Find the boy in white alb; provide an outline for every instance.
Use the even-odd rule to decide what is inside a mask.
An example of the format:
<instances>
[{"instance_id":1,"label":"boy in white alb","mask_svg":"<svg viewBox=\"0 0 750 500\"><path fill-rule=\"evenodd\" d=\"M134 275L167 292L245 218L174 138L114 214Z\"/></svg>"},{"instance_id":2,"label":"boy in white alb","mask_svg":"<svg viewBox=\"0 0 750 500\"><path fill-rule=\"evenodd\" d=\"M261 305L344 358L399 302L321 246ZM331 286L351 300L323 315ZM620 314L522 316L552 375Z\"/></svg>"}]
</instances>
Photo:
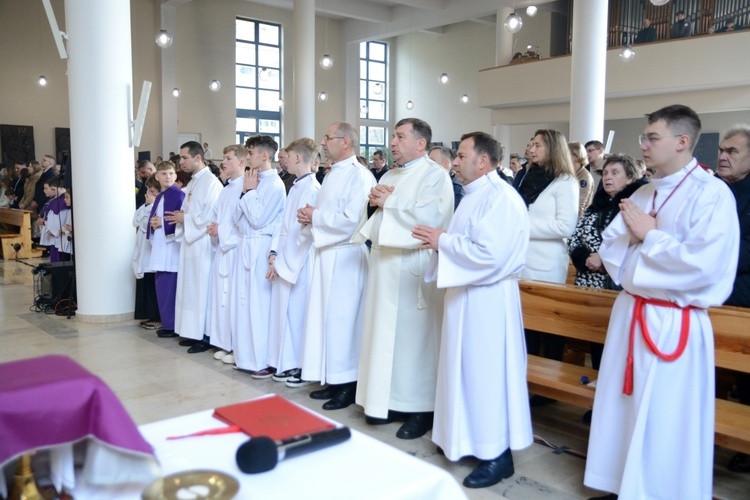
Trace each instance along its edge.
<instances>
[{"instance_id":1,"label":"boy in white alb","mask_svg":"<svg viewBox=\"0 0 750 500\"><path fill-rule=\"evenodd\" d=\"M237 271L236 264L240 238L234 223L234 215L241 196L243 185L243 174L247 156L247 150L242 144L226 146L223 151L222 170L228 182L221 192L213 210L212 221L207 228L215 252L212 270L211 289L209 295L208 328L211 344L220 349L214 354L214 358L228 364L234 364L231 324L233 312L230 307L231 302L233 274Z\"/></svg>"},{"instance_id":2,"label":"boy in white alb","mask_svg":"<svg viewBox=\"0 0 750 500\"><path fill-rule=\"evenodd\" d=\"M133 225L136 229L136 242L132 260L132 266L136 279L135 306L134 319L142 319L141 327L148 330L156 329L160 319L155 283L155 274L150 267L151 253L151 242L146 237L148 230L151 211L154 202L161 190L161 186L154 173L144 181L145 189L145 203L136 209L133 219Z\"/></svg>"},{"instance_id":3,"label":"boy in white alb","mask_svg":"<svg viewBox=\"0 0 750 500\"><path fill-rule=\"evenodd\" d=\"M312 269L310 263L312 251L311 233L301 234L302 225L297 221L297 211L308 204L315 206L320 185L311 169L316 160L317 146L311 138L302 138L291 143L286 149L287 157L286 164L288 173L296 177L287 196L285 207L281 222L274 233L268 257L268 265L267 279L273 282L271 302L271 319L268 346L268 363L276 369L273 379L279 382L284 382L291 377L299 377L301 372L301 354L307 296Z\"/></svg>"},{"instance_id":4,"label":"boy in white alb","mask_svg":"<svg viewBox=\"0 0 750 500\"><path fill-rule=\"evenodd\" d=\"M267 262L272 236L283 215L286 194L285 187L275 170L272 169L271 162L278 148L277 144L270 136L256 135L246 141L249 169L244 172L242 197L236 208L234 218L241 240L233 287L231 311L234 322L232 326L232 339L236 369L247 371L255 378L269 378L276 371L269 366L267 356L270 317L271 283L265 279L268 267Z\"/></svg>"}]
</instances>

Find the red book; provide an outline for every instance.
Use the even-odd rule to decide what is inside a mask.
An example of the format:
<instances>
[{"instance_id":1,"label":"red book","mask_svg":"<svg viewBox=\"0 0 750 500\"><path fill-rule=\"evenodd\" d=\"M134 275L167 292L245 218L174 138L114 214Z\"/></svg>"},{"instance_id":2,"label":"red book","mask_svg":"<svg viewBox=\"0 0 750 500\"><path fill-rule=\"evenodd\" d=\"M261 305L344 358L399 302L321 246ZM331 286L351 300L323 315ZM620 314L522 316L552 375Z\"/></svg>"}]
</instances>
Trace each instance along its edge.
<instances>
[{"instance_id":1,"label":"red book","mask_svg":"<svg viewBox=\"0 0 750 500\"><path fill-rule=\"evenodd\" d=\"M216 408L212 416L231 425L237 425L240 429L251 437L266 436L274 440L284 440L302 434L312 433L335 428L334 424L299 406L278 395L272 395L240 403Z\"/></svg>"}]
</instances>

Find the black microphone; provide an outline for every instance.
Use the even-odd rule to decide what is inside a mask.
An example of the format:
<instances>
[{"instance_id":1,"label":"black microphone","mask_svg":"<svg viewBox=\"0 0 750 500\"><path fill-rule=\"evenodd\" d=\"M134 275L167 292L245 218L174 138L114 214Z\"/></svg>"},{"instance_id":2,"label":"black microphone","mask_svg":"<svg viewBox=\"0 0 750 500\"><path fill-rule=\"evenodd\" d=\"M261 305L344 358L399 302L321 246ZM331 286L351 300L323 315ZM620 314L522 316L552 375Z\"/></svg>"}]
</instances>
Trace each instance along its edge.
<instances>
[{"instance_id":1,"label":"black microphone","mask_svg":"<svg viewBox=\"0 0 750 500\"><path fill-rule=\"evenodd\" d=\"M347 440L351 437L351 431L347 426L309 434L302 434L285 440L275 441L268 437L261 436L253 438L239 447L236 453L236 461L239 468L242 472L249 474L266 472L273 469L279 461L299 455L305 454L320 449L338 444Z\"/></svg>"}]
</instances>

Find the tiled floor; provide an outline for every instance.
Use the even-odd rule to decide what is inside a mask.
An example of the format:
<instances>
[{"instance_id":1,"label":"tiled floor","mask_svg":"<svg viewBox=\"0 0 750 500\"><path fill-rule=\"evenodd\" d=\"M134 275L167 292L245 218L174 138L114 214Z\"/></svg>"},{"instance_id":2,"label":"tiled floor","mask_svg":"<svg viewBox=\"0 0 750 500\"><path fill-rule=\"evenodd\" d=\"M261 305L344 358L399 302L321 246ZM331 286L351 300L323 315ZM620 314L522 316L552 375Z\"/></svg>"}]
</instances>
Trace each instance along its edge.
<instances>
[{"instance_id":1,"label":"tiled floor","mask_svg":"<svg viewBox=\"0 0 750 500\"><path fill-rule=\"evenodd\" d=\"M33 302L33 282L31 267L12 261L0 261L0 362L55 353L68 355L105 380L120 398L136 423L142 424L244 400L273 391L319 412L321 402L310 399L307 394L319 386L291 389L270 380L257 381L212 358L213 351L191 355L173 339L158 339L154 332L141 329L136 321L107 325L90 325L30 310ZM566 453L557 453L545 446L535 444L524 451L514 452L516 474L511 478L485 490L464 490L471 499L491 499L503 497L528 500L541 499L585 499L598 493L583 486L584 460ZM394 437L399 424L372 427L365 424L362 409L355 405L346 409L325 414L331 418L449 471L460 482L477 463L467 459L452 464L436 453L429 436L408 442ZM582 409L559 403L532 410L535 434L554 444L586 453L588 429L581 421ZM734 452L717 447L714 474L714 492L717 498L742 499L750 497L750 474L742 475L729 472L724 466Z\"/></svg>"}]
</instances>

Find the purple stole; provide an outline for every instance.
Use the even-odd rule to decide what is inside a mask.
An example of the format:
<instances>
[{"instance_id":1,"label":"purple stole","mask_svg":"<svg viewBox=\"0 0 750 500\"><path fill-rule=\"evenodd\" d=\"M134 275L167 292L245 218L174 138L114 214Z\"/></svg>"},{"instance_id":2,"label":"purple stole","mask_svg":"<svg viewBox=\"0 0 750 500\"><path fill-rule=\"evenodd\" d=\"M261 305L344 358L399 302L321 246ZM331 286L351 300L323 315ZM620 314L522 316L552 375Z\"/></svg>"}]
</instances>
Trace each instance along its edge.
<instances>
[{"instance_id":1,"label":"purple stole","mask_svg":"<svg viewBox=\"0 0 750 500\"><path fill-rule=\"evenodd\" d=\"M185 194L175 183L169 188L159 193L155 199L151 209L149 220L156 214L156 211L160 201L163 200L164 204L164 213L171 211L176 211L181 209ZM163 225L166 236L175 234L176 224L174 223L164 221ZM146 237L150 240L150 235L152 231L150 224L148 224Z\"/></svg>"}]
</instances>

